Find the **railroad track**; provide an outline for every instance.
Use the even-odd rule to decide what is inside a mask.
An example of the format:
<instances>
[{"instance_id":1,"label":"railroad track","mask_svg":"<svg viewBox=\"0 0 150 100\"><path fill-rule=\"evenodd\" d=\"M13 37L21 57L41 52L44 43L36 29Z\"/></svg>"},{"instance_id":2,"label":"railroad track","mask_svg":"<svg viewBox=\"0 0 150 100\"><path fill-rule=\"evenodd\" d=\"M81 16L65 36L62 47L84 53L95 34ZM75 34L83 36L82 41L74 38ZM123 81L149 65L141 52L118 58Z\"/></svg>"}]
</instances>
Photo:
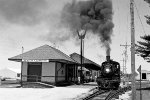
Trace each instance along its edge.
<instances>
[{"instance_id":1,"label":"railroad track","mask_svg":"<svg viewBox=\"0 0 150 100\"><path fill-rule=\"evenodd\" d=\"M98 89L93 92L93 93L86 97L81 100L91 100L95 97L97 97L99 95L109 92L108 90L103 90L99 91Z\"/></svg>"},{"instance_id":2,"label":"railroad track","mask_svg":"<svg viewBox=\"0 0 150 100\"><path fill-rule=\"evenodd\" d=\"M129 87L124 87L120 88L117 90L101 90L99 91L98 89L93 92L93 93L86 97L81 100L110 100L114 98L119 97L119 95L120 95L130 90L131 90L131 86L127 86Z\"/></svg>"},{"instance_id":3,"label":"railroad track","mask_svg":"<svg viewBox=\"0 0 150 100\"><path fill-rule=\"evenodd\" d=\"M114 98L119 97L119 95L120 95L130 90L131 90L131 86L129 86L120 88L119 89L114 91L114 90L111 91L105 99L106 100L110 100Z\"/></svg>"}]
</instances>

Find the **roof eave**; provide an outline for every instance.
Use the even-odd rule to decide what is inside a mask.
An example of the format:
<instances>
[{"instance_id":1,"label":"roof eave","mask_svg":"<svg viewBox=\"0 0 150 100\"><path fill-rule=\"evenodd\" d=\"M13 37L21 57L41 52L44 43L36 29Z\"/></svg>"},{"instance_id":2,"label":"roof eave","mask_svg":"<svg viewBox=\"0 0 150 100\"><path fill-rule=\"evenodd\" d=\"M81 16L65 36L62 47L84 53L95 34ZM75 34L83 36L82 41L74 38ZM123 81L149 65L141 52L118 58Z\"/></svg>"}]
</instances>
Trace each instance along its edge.
<instances>
[{"instance_id":1,"label":"roof eave","mask_svg":"<svg viewBox=\"0 0 150 100\"><path fill-rule=\"evenodd\" d=\"M101 67L94 64L90 64L86 63L84 64L86 68L89 68L93 70L101 70ZM93 66L88 66L88 65L92 65Z\"/></svg>"},{"instance_id":2,"label":"roof eave","mask_svg":"<svg viewBox=\"0 0 150 100\"><path fill-rule=\"evenodd\" d=\"M78 63L74 61L70 61L63 59L49 59L49 61L53 61L62 62L70 64L78 64Z\"/></svg>"},{"instance_id":3,"label":"roof eave","mask_svg":"<svg viewBox=\"0 0 150 100\"><path fill-rule=\"evenodd\" d=\"M72 64L78 64L78 63L74 61L70 61L63 59L48 59L50 63L52 60L54 63L55 61L58 62L56 61L61 62ZM7 59L11 61L22 62L22 59L18 59L9 58Z\"/></svg>"},{"instance_id":4,"label":"roof eave","mask_svg":"<svg viewBox=\"0 0 150 100\"><path fill-rule=\"evenodd\" d=\"M12 61L21 62L23 60L21 59L16 59L8 58L8 60Z\"/></svg>"}]
</instances>

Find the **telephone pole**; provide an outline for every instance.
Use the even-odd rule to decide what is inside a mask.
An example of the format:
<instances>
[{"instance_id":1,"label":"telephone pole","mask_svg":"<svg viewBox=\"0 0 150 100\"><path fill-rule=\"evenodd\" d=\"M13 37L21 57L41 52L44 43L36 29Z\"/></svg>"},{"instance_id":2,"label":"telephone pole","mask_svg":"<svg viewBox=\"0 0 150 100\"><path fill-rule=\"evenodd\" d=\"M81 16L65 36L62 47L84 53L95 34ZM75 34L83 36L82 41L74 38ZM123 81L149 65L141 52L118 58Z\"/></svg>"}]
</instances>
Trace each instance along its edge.
<instances>
[{"instance_id":1,"label":"telephone pole","mask_svg":"<svg viewBox=\"0 0 150 100\"><path fill-rule=\"evenodd\" d=\"M125 63L126 63L125 59L127 59L123 57L123 60L120 60L123 62L122 69L122 79L123 85L126 85L126 81L128 84L127 80L127 76L126 65ZM125 54L125 53L126 52L122 53ZM126 56L125 55L125 57L126 57Z\"/></svg>"},{"instance_id":2,"label":"telephone pole","mask_svg":"<svg viewBox=\"0 0 150 100\"><path fill-rule=\"evenodd\" d=\"M134 0L130 0L130 8L131 22L131 65L132 79L132 100L136 100L136 92L135 81L136 83L135 78L135 31L134 27L135 29L134 24Z\"/></svg>"},{"instance_id":3,"label":"telephone pole","mask_svg":"<svg viewBox=\"0 0 150 100\"><path fill-rule=\"evenodd\" d=\"M123 63L122 68L122 72L124 76L126 73L125 63L124 65L125 61L125 59L123 57L123 60L121 60Z\"/></svg>"},{"instance_id":4,"label":"telephone pole","mask_svg":"<svg viewBox=\"0 0 150 100\"><path fill-rule=\"evenodd\" d=\"M127 56L128 58L127 53L127 48L132 45L128 45L126 41L126 44L124 45L119 45L125 47L125 50L123 54L124 54L124 58L126 59L123 59L125 63L124 68L123 72L124 70L125 74L126 72L127 65L126 67L127 63Z\"/></svg>"},{"instance_id":5,"label":"telephone pole","mask_svg":"<svg viewBox=\"0 0 150 100\"><path fill-rule=\"evenodd\" d=\"M124 64L124 60L125 61L123 57L123 60L121 60L123 63L122 68L122 72L123 76L125 73L124 66L125 68Z\"/></svg>"}]
</instances>

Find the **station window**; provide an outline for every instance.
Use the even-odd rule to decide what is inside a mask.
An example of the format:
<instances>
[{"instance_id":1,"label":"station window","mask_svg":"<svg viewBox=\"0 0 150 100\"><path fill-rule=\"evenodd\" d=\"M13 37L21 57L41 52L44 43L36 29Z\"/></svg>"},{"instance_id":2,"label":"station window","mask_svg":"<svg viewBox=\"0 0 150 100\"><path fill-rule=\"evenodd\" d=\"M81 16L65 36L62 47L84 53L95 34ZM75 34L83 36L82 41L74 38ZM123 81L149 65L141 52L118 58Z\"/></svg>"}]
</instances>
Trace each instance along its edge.
<instances>
[{"instance_id":1,"label":"station window","mask_svg":"<svg viewBox=\"0 0 150 100\"><path fill-rule=\"evenodd\" d=\"M142 79L148 79L146 77L146 73L142 73Z\"/></svg>"},{"instance_id":2,"label":"station window","mask_svg":"<svg viewBox=\"0 0 150 100\"><path fill-rule=\"evenodd\" d=\"M17 75L17 77L20 77L21 76L18 72Z\"/></svg>"}]
</instances>

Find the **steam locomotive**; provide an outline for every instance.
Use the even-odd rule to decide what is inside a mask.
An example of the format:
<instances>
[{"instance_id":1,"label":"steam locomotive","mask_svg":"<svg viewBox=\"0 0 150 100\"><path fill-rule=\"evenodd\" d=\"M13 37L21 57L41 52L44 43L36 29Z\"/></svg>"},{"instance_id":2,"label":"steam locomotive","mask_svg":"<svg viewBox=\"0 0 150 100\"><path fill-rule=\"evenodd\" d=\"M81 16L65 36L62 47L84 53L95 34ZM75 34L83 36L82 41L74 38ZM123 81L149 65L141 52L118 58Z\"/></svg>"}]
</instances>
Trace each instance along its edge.
<instances>
[{"instance_id":1,"label":"steam locomotive","mask_svg":"<svg viewBox=\"0 0 150 100\"><path fill-rule=\"evenodd\" d=\"M110 61L110 56L106 56L106 61L102 63L100 74L97 78L97 81L96 79L99 89L118 89L120 84L121 79L120 78L120 64L118 62L111 60Z\"/></svg>"}]
</instances>

